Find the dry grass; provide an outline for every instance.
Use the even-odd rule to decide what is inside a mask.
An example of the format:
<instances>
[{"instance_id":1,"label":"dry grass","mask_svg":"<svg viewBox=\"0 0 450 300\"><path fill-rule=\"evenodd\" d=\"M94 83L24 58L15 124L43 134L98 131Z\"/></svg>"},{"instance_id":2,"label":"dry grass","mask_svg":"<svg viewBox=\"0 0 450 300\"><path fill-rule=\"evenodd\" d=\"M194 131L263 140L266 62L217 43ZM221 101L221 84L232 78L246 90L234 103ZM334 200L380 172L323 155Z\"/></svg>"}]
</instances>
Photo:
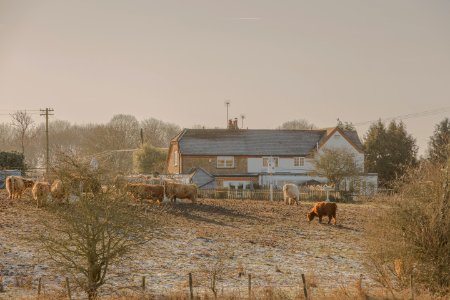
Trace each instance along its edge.
<instances>
[{"instance_id":1,"label":"dry grass","mask_svg":"<svg viewBox=\"0 0 450 300\"><path fill-rule=\"evenodd\" d=\"M217 299L243 299L248 297L248 273L252 275L252 289L255 299L303 299L303 289L300 274L306 274L308 290L314 299L346 299L331 295L342 295L350 299L360 299L362 294L369 295L378 285L370 277L371 270L364 268L363 261L366 254L364 224L370 222L374 209L381 209L375 204L338 204L337 218L338 226L320 224L315 220L309 224L306 220L306 214L314 204L302 202L299 206L286 206L278 202L257 201L215 200L201 199L196 206L189 203L167 204L147 207L148 212L160 220L161 226L154 240L133 257L125 258L119 267L110 272L109 284L100 291L105 299L153 299L154 295L169 295L165 297L158 296L154 299L186 299L188 289L187 278L189 272L193 273L195 294L204 299L213 299L207 269L211 270L220 255L220 248L226 248L229 254L220 272L220 279L217 283ZM3 276L6 293L0 295L8 298L35 297L37 279L42 276L45 280L45 297L55 297L47 299L59 299L65 294L63 281L65 277L39 250L39 245L23 238L41 228L39 220L49 216L45 210L37 210L29 199L20 202L6 200L5 193L0 190L0 253L1 257L0 276ZM19 274L32 277L32 289L14 287L13 278ZM147 276L147 295L143 295L138 291L142 276ZM355 287L361 273L365 274L361 286Z\"/></svg>"}]
</instances>

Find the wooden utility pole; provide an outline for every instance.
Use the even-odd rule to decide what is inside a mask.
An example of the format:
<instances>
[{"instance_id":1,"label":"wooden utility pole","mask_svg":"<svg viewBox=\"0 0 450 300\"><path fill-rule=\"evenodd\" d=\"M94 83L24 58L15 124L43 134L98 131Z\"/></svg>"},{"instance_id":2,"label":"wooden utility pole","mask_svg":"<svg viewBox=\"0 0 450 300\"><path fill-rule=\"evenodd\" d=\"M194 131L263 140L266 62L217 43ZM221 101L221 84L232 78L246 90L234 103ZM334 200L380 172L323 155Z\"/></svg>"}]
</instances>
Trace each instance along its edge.
<instances>
[{"instance_id":1,"label":"wooden utility pole","mask_svg":"<svg viewBox=\"0 0 450 300\"><path fill-rule=\"evenodd\" d=\"M48 181L49 169L49 143L48 124L48 117L53 114L49 112L53 112L54 110L50 108L40 109L41 112L40 116L45 116L46 120L46 177Z\"/></svg>"}]
</instances>

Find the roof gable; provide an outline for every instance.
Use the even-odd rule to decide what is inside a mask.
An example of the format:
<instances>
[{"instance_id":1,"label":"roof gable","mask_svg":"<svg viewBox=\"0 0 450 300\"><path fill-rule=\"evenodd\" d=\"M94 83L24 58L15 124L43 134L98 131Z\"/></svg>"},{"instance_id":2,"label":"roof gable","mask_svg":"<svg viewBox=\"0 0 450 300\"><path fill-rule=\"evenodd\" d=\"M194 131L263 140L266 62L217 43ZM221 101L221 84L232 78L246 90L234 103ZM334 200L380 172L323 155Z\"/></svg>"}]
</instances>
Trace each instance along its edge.
<instances>
[{"instance_id":1,"label":"roof gable","mask_svg":"<svg viewBox=\"0 0 450 300\"><path fill-rule=\"evenodd\" d=\"M323 147L330 139L337 132L352 146L359 152L363 153L363 146L356 131L344 131L337 127L333 128L329 128L328 127L326 136L323 137L319 144L319 148Z\"/></svg>"}]
</instances>

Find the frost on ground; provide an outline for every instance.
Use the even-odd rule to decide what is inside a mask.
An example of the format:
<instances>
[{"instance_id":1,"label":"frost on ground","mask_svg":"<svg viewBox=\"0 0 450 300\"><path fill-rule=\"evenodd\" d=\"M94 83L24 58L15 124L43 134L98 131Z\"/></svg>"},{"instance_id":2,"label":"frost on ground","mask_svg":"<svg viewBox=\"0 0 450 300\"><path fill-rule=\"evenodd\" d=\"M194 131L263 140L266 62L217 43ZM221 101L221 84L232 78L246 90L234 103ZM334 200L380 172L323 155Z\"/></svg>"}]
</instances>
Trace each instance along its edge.
<instances>
[{"instance_id":1,"label":"frost on ground","mask_svg":"<svg viewBox=\"0 0 450 300\"><path fill-rule=\"evenodd\" d=\"M196 291L202 293L209 289L209 277L214 271L218 276L217 290L237 294L246 294L249 273L252 277L252 286L255 290L269 287L299 291L301 284L301 273L305 274L311 289L329 290L351 285L364 273L364 286L374 285L362 263L364 255L364 223L370 220L370 204L338 204L337 220L338 226L323 224L319 224L317 219L308 224L305 216L314 203L302 203L297 206L287 206L278 202L239 200L215 200L199 199L197 206L189 203L165 204L147 207L149 214L161 222L153 240L131 256L123 258L119 264L111 269L108 283L102 290L103 294L138 291L142 276L146 276L146 289L156 294L165 294L187 289L188 273L192 273ZM16 295L36 295L38 278L42 278L42 293L53 291L63 293L66 274L40 251L38 241L29 238L34 231L42 229L40 220L49 216L44 209L37 209L28 197L20 201L7 200L5 191L0 191L0 272L6 292L0 294L0 298L7 298Z\"/></svg>"}]
</instances>

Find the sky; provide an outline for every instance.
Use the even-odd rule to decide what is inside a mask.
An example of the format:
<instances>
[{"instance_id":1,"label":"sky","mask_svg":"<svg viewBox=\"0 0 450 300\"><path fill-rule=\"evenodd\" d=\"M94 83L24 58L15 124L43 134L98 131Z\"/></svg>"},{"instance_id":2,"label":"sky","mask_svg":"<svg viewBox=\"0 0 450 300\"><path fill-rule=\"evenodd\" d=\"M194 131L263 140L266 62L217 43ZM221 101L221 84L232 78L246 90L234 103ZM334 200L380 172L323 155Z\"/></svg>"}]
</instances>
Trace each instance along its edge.
<instances>
[{"instance_id":1,"label":"sky","mask_svg":"<svg viewBox=\"0 0 450 300\"><path fill-rule=\"evenodd\" d=\"M64 119L78 124L107 122L113 115L120 113L135 115L139 120L152 117L188 128L198 124L208 127L224 127L226 123L226 100L230 101L229 117L245 115L244 128L275 128L285 121L303 118L320 127L334 126L337 119L358 124L358 132L362 138L373 120L402 116L408 131L416 138L422 155L437 123L450 115L450 1L382 0L372 1L354 0L330 1L228 0L218 1L126 0L0 0L0 122L9 122L9 112L26 109L54 108L54 119ZM36 121L43 121L42 117L35 114Z\"/></svg>"}]
</instances>

